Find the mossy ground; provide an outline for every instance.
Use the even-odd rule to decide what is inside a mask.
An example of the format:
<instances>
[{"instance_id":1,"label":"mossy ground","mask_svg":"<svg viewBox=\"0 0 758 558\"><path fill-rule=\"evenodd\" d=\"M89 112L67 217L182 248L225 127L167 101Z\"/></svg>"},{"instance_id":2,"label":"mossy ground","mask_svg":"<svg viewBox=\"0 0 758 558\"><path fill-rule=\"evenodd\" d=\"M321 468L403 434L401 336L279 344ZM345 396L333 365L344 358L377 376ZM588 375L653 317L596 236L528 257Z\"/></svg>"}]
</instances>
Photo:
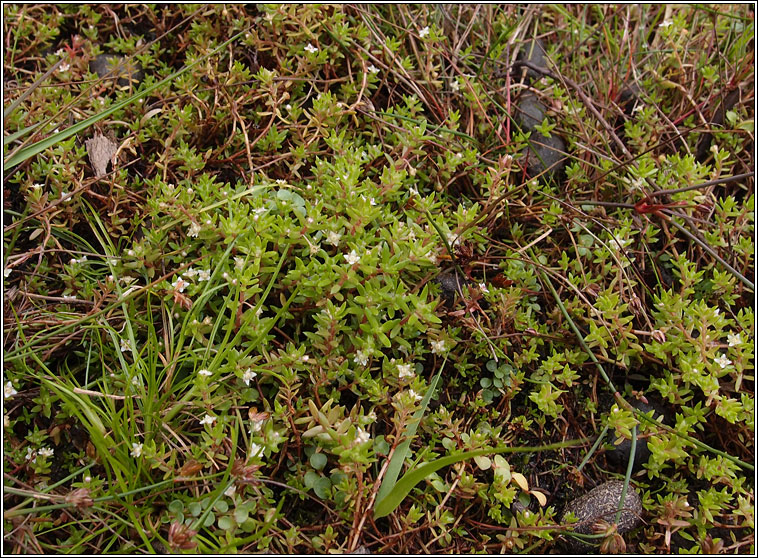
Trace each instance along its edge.
<instances>
[{"instance_id":1,"label":"mossy ground","mask_svg":"<svg viewBox=\"0 0 758 558\"><path fill-rule=\"evenodd\" d=\"M645 508L644 525L623 537L625 549L637 552L754 552L754 504L754 13L751 6L243 5L4 5L4 409L4 550L29 553L273 552L552 552L568 526L559 523L564 503L627 470L606 460L606 446L590 449L605 427L618 439L639 438L651 455L631 477ZM404 472L453 452L506 445L521 447L576 441L570 448L467 460L427 476L390 515L375 520L372 511L386 468L438 370L442 378L417 429ZM567 160L560 172L529 176L528 144L548 136L563 138ZM127 84L92 72L89 63L102 53L122 55L141 81ZM95 177L85 143L97 130L119 147L105 177ZM518 53L535 38L545 44L546 70L527 76ZM518 103L528 94L544 105L544 120L529 130L519 128ZM663 424L646 421L623 402L645 399L661 410ZM66 128L116 107L96 124L67 137ZM460 293L436 278L464 276ZM47 138L50 143L28 158L22 149ZM611 525L601 531L620 549Z\"/></svg>"}]
</instances>

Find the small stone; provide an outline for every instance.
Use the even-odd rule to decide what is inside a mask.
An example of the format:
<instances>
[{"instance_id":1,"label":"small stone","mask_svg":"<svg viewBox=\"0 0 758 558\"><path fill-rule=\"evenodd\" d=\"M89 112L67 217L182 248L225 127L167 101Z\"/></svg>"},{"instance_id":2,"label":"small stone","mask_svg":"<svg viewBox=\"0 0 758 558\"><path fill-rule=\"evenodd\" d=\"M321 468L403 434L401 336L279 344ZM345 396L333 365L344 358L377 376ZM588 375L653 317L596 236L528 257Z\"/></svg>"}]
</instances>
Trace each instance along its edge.
<instances>
[{"instance_id":1,"label":"small stone","mask_svg":"<svg viewBox=\"0 0 758 558\"><path fill-rule=\"evenodd\" d=\"M516 122L523 132L527 132L534 131L537 126L541 125L545 115L545 107L543 103L539 101L536 95L530 92L528 92L522 95L516 108L516 114L515 118Z\"/></svg>"},{"instance_id":2,"label":"small stone","mask_svg":"<svg viewBox=\"0 0 758 558\"><path fill-rule=\"evenodd\" d=\"M115 54L100 54L90 62L89 67L90 71L97 74L101 79L107 77L112 78L119 77L117 82L119 86L127 86L131 83L136 86L143 80L144 74L141 66L136 60Z\"/></svg>"},{"instance_id":3,"label":"small stone","mask_svg":"<svg viewBox=\"0 0 758 558\"><path fill-rule=\"evenodd\" d=\"M633 82L620 91L616 102L623 111L626 116L631 116L638 102L641 102L640 97L641 89L637 83Z\"/></svg>"},{"instance_id":4,"label":"small stone","mask_svg":"<svg viewBox=\"0 0 758 558\"><path fill-rule=\"evenodd\" d=\"M565 522L568 513L572 512L578 521L573 528L576 533L585 534L593 534L592 527L597 520L602 520L610 524L615 523L615 516L623 488L623 481L614 480L603 483L588 493L568 503L565 507L561 522ZM639 495L635 489L629 485L618 525L618 533L623 535L636 527L640 524L643 511L642 503ZM586 543L572 537L566 536L563 540L563 545L568 552L575 553L589 553L597 550L597 546ZM602 541L597 540L597 545Z\"/></svg>"},{"instance_id":5,"label":"small stone","mask_svg":"<svg viewBox=\"0 0 758 558\"><path fill-rule=\"evenodd\" d=\"M470 283L466 278L459 275L454 271L442 273L436 278L436 282L441 286L441 293L445 303L445 305L449 306L453 304L457 295L463 296L462 288Z\"/></svg>"},{"instance_id":6,"label":"small stone","mask_svg":"<svg viewBox=\"0 0 758 558\"><path fill-rule=\"evenodd\" d=\"M528 62L533 65L544 68L547 68L548 61L546 52L543 44L541 40L537 39L528 42L522 47L517 60L523 62ZM526 75L529 80L536 80L541 78L542 74L530 68L526 68Z\"/></svg>"},{"instance_id":7,"label":"small stone","mask_svg":"<svg viewBox=\"0 0 758 558\"><path fill-rule=\"evenodd\" d=\"M561 179L566 163L566 145L563 139L559 136L555 135L551 135L547 138L538 133L533 133L530 139L530 146L527 151L527 175L531 178L546 173L548 179L554 178Z\"/></svg>"},{"instance_id":8,"label":"small stone","mask_svg":"<svg viewBox=\"0 0 758 558\"><path fill-rule=\"evenodd\" d=\"M515 120L523 133L530 132L529 145L523 152L526 158L527 174L530 179L546 172L547 178L561 180L567 159L565 141L559 136L551 133L548 138L535 129L541 124L545 117L546 107L532 92L528 92L522 95L516 108Z\"/></svg>"}]
</instances>

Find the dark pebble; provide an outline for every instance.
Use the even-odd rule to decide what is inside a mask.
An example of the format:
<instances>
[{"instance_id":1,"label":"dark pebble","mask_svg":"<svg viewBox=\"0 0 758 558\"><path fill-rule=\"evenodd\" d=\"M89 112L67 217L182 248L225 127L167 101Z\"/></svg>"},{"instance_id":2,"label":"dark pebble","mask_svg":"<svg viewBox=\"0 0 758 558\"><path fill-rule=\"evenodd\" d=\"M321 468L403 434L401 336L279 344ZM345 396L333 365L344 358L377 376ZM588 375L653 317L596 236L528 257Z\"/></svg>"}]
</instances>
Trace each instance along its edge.
<instances>
[{"instance_id":1,"label":"dark pebble","mask_svg":"<svg viewBox=\"0 0 758 558\"><path fill-rule=\"evenodd\" d=\"M614 445L614 449L606 450L605 454L607 460L618 472L625 472L627 467L631 452L631 440L624 439L619 445ZM648 444L647 439L638 437L635 454L633 469L635 471L639 470L648 460L651 454ZM655 405L650 405L638 400L634 400L629 403L637 409L645 413L655 411L653 417L658 419L666 413L662 409ZM616 438L615 430L608 433L606 442L612 445Z\"/></svg>"},{"instance_id":2,"label":"dark pebble","mask_svg":"<svg viewBox=\"0 0 758 558\"><path fill-rule=\"evenodd\" d=\"M455 302L456 295L463 296L462 289L465 286L469 284L469 282L466 278L459 275L454 271L450 272L440 273L435 280L441 288L441 294L446 306L450 306Z\"/></svg>"},{"instance_id":3,"label":"dark pebble","mask_svg":"<svg viewBox=\"0 0 758 558\"><path fill-rule=\"evenodd\" d=\"M567 514L572 511L578 520L574 527L574 532L582 534L592 534L592 524L601 519L610 524L615 523L615 516L623 488L623 481L614 480L603 483L588 493L568 503L565 507L562 519L564 523ZM636 527L640 524L643 511L642 503L639 495L633 487L629 486L625 499L624 505L618 525L618 533L623 535ZM563 545L568 552L585 554L597 551L598 547L567 536L563 540ZM596 539L598 545L603 541Z\"/></svg>"},{"instance_id":4,"label":"dark pebble","mask_svg":"<svg viewBox=\"0 0 758 558\"><path fill-rule=\"evenodd\" d=\"M542 68L547 68L548 59L542 41L538 39L528 42L524 45L519 53L517 60L520 61L525 61ZM530 68L526 68L526 75L529 80L536 80L541 78L542 74Z\"/></svg>"},{"instance_id":5,"label":"dark pebble","mask_svg":"<svg viewBox=\"0 0 758 558\"><path fill-rule=\"evenodd\" d=\"M617 103L626 116L631 116L635 107L640 100L640 96L641 90L637 83L633 82L632 83L623 88L618 94Z\"/></svg>"},{"instance_id":6,"label":"dark pebble","mask_svg":"<svg viewBox=\"0 0 758 558\"><path fill-rule=\"evenodd\" d=\"M544 119L546 110L544 104L539 100L535 94L528 92L522 95L516 108L515 118L516 122L523 132L534 131L536 127L540 125Z\"/></svg>"},{"instance_id":7,"label":"dark pebble","mask_svg":"<svg viewBox=\"0 0 758 558\"><path fill-rule=\"evenodd\" d=\"M144 73L140 64L135 59L129 59L117 54L100 54L90 62L89 67L90 71L102 78L108 77L113 78L118 76L118 86L127 86L132 82L135 86L142 81L144 77Z\"/></svg>"},{"instance_id":8,"label":"dark pebble","mask_svg":"<svg viewBox=\"0 0 758 558\"><path fill-rule=\"evenodd\" d=\"M529 146L523 151L526 158L527 174L530 179L546 172L547 179L555 179L560 180L563 175L567 159L565 141L560 136L552 134L547 138L535 129L545 118L546 107L532 92L526 92L520 99L516 108L515 121L524 133L531 132Z\"/></svg>"}]
</instances>

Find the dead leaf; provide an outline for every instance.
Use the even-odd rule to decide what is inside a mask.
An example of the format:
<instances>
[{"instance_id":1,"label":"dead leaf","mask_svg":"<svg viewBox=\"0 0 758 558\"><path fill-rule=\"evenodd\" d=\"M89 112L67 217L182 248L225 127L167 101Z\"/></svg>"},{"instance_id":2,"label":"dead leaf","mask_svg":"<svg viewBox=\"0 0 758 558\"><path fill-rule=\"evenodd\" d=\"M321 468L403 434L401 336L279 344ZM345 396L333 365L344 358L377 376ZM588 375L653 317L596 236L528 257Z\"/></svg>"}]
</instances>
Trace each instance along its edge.
<instances>
[{"instance_id":1,"label":"dead leaf","mask_svg":"<svg viewBox=\"0 0 758 558\"><path fill-rule=\"evenodd\" d=\"M115 156L118 147L116 143L98 131L96 131L94 136L90 139L85 141L85 145L89 156L92 167L95 172L96 178L100 178L107 174L107 168L109 161L115 165Z\"/></svg>"},{"instance_id":2,"label":"dead leaf","mask_svg":"<svg viewBox=\"0 0 758 558\"><path fill-rule=\"evenodd\" d=\"M516 472L512 472L512 478L519 486L524 492L529 492L528 482L523 474Z\"/></svg>"},{"instance_id":3,"label":"dead leaf","mask_svg":"<svg viewBox=\"0 0 758 558\"><path fill-rule=\"evenodd\" d=\"M540 491L534 490L533 489L530 493L537 499L541 507L543 507L546 505L547 501L546 495Z\"/></svg>"}]
</instances>

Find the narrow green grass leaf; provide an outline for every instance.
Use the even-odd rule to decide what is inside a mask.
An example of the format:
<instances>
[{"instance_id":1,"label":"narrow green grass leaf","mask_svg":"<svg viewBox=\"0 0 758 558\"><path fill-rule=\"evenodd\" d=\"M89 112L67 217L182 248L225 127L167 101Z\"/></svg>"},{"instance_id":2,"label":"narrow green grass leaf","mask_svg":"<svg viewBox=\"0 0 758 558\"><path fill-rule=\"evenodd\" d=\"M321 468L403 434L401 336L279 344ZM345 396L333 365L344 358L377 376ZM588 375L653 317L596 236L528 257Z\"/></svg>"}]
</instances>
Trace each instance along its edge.
<instances>
[{"instance_id":1,"label":"narrow green grass leaf","mask_svg":"<svg viewBox=\"0 0 758 558\"><path fill-rule=\"evenodd\" d=\"M414 413L413 418L406 431L406 438L402 443L398 445L388 465L385 476L376 497L375 504L375 508L393 491L404 462L408 454L411 442L416 432L418 425L426 411L430 399L435 390L448 357L446 357L432 381L422 401L418 410Z\"/></svg>"},{"instance_id":2,"label":"narrow green grass leaf","mask_svg":"<svg viewBox=\"0 0 758 558\"><path fill-rule=\"evenodd\" d=\"M24 137L42 124L42 122L39 122L24 128L13 133L3 137L3 146L5 146L19 138Z\"/></svg>"},{"instance_id":3,"label":"narrow green grass leaf","mask_svg":"<svg viewBox=\"0 0 758 558\"><path fill-rule=\"evenodd\" d=\"M382 500L376 503L374 510L374 517L379 518L387 516L395 510L415 486L426 478L440 469L449 465L483 455L549 451L569 447L575 447L583 445L587 440L581 439L542 446L530 447L504 447L488 448L452 454L423 465L403 476L391 492Z\"/></svg>"}]
</instances>

